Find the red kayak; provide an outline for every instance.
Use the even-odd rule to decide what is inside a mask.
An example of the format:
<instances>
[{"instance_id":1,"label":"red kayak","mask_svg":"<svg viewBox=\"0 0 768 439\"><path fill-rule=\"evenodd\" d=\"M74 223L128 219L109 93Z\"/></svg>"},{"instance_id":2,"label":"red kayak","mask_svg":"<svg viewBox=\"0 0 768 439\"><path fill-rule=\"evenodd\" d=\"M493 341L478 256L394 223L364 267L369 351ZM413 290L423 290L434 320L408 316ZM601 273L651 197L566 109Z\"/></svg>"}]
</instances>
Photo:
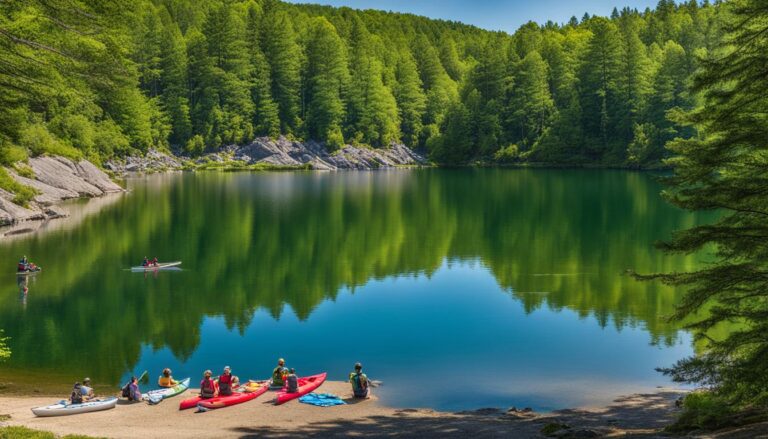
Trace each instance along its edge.
<instances>
[{"instance_id":1,"label":"red kayak","mask_svg":"<svg viewBox=\"0 0 768 439\"><path fill-rule=\"evenodd\" d=\"M268 390L268 386L264 385L252 391L238 392L233 392L233 394L228 396L221 396L205 399L198 396L196 397L186 399L180 402L179 410L183 410L196 407L199 405L207 409L216 409L238 404L249 401L256 398L264 393ZM247 390L250 387L240 387Z\"/></svg>"},{"instance_id":2,"label":"red kayak","mask_svg":"<svg viewBox=\"0 0 768 439\"><path fill-rule=\"evenodd\" d=\"M304 395L313 391L319 387L326 379L327 373L323 373L306 377L298 378L298 392L292 393L288 393L285 388L284 388L277 392L276 404L281 404Z\"/></svg>"}]
</instances>

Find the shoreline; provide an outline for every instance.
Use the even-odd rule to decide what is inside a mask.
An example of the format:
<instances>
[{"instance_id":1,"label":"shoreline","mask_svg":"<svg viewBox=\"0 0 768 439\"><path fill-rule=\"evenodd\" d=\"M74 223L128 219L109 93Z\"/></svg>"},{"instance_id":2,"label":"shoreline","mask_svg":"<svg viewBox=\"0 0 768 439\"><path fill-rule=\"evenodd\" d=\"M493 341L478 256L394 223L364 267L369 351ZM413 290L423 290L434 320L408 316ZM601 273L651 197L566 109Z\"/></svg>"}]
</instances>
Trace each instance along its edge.
<instances>
[{"instance_id":1,"label":"shoreline","mask_svg":"<svg viewBox=\"0 0 768 439\"><path fill-rule=\"evenodd\" d=\"M197 391L189 391L153 406L143 403L119 403L115 409L82 415L42 418L34 417L30 408L54 403L57 398L46 396L3 396L0 400L0 415L11 415L0 426L20 426L53 432L58 435L83 434L101 437L125 438L142 436L157 437L293 437L297 436L338 437L353 435L369 437L383 436L436 438L451 437L543 437L542 428L555 429L556 437L589 437L635 435L657 437L679 412L674 401L686 392L678 389L659 389L656 393L631 395L619 398L610 406L576 408L543 413L507 408L487 408L457 412L445 412L428 409L389 408L378 401L373 388L371 399L353 400L348 382L327 381L315 392L333 393L348 401L347 405L323 408L292 401L282 406L274 406L270 392L251 402L203 413L195 413L194 409L179 412L177 404Z\"/></svg>"}]
</instances>

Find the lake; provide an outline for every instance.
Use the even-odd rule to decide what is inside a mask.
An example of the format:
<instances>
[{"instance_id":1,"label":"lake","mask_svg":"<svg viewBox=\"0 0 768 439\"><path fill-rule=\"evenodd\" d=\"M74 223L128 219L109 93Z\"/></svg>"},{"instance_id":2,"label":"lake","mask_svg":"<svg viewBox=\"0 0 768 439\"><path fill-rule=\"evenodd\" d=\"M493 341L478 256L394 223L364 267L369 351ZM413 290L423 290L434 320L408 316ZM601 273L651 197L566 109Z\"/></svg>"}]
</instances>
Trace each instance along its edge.
<instances>
[{"instance_id":1,"label":"lake","mask_svg":"<svg viewBox=\"0 0 768 439\"><path fill-rule=\"evenodd\" d=\"M90 208L101 200L71 202L74 218L52 223L52 231L0 241L0 257L7 269L0 276L0 326L10 338L11 359L0 367L0 373L70 384L84 376L117 386L132 373L148 369L154 377L167 365L177 378L192 376L197 380L205 368L218 372L228 364L240 378L266 379L280 356L302 376L328 370L330 380L345 380L355 361L361 361L370 377L385 382L376 392L388 405L453 410L486 407L530 406L539 410L608 403L616 396L669 384L655 369L694 353L690 335L665 320L683 292L649 282L639 282L624 274L627 268L648 272L692 268L701 262L697 256L663 256L652 243L703 218L668 206L659 195L661 187L652 174L603 170L426 169L366 172L192 173L158 175L127 180L129 193ZM182 270L147 274L126 271L145 257L183 261ZM27 280L12 273L22 253L45 269Z\"/></svg>"}]
</instances>

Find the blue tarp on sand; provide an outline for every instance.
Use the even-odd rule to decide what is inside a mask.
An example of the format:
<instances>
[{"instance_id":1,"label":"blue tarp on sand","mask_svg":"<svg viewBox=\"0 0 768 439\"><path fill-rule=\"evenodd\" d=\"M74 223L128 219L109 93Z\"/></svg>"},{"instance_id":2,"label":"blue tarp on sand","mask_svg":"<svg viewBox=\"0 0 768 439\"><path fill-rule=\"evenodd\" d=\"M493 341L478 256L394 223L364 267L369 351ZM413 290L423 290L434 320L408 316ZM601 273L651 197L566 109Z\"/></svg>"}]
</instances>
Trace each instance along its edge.
<instances>
[{"instance_id":1,"label":"blue tarp on sand","mask_svg":"<svg viewBox=\"0 0 768 439\"><path fill-rule=\"evenodd\" d=\"M322 407L326 407L346 404L342 399L335 395L331 394L322 394L310 393L299 398L300 402L313 405Z\"/></svg>"}]
</instances>

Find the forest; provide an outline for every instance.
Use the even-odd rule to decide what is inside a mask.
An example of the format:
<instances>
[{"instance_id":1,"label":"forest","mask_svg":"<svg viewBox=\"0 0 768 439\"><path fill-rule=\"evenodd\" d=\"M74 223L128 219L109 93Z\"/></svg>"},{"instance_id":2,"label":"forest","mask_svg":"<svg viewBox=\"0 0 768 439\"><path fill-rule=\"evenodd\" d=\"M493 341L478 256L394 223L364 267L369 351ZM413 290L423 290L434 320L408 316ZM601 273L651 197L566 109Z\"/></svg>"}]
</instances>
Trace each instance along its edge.
<instances>
[{"instance_id":1,"label":"forest","mask_svg":"<svg viewBox=\"0 0 768 439\"><path fill-rule=\"evenodd\" d=\"M158 148L194 156L233 144L244 144L258 136L286 136L300 140L319 140L331 151L347 143L382 149L396 141L426 153L436 164L517 163L643 167L659 166L667 155L666 141L694 136L694 129L675 122L674 113L695 108L698 97L687 90L700 62L720 40L721 4L693 0L683 3L661 0L654 10L615 9L609 18L585 15L565 23L526 23L512 35L452 22L397 13L284 3L276 0L114 0L94 2L83 0L27 0L0 4L0 162L7 165L44 153L87 158L100 164L104 159Z\"/></svg>"}]
</instances>

